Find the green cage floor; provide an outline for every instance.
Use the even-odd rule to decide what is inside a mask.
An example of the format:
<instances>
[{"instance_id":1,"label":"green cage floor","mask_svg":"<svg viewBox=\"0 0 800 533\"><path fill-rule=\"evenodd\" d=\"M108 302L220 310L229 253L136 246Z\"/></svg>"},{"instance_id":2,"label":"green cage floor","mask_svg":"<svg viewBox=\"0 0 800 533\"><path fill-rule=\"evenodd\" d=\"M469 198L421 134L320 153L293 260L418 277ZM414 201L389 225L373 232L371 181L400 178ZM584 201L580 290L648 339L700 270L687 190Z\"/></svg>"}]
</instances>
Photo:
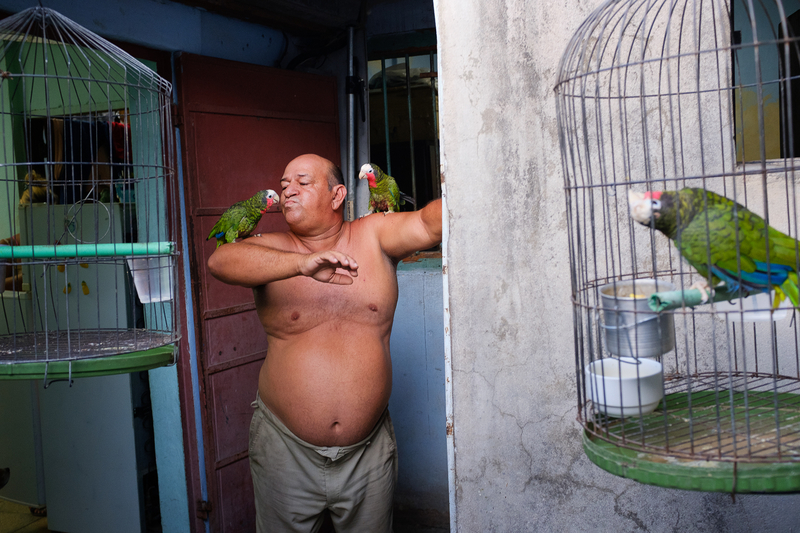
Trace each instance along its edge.
<instances>
[{"instance_id":1,"label":"green cage floor","mask_svg":"<svg viewBox=\"0 0 800 533\"><path fill-rule=\"evenodd\" d=\"M0 364L0 380L9 379L22 379L37 380L46 378L50 380L87 377L136 372L173 364L177 359L176 346L168 345L137 352L69 361L65 360L58 360L47 362L31 362L7 364Z\"/></svg>"},{"instance_id":2,"label":"green cage floor","mask_svg":"<svg viewBox=\"0 0 800 533\"><path fill-rule=\"evenodd\" d=\"M684 392L668 394L657 411L639 418L616 419L595 415L594 421L587 424L583 437L583 446L587 455L595 464L614 474L657 486L706 491L750 493L780 493L800 491L800 394L763 391L733 392L725 390L698 392L689 395Z\"/></svg>"}]
</instances>

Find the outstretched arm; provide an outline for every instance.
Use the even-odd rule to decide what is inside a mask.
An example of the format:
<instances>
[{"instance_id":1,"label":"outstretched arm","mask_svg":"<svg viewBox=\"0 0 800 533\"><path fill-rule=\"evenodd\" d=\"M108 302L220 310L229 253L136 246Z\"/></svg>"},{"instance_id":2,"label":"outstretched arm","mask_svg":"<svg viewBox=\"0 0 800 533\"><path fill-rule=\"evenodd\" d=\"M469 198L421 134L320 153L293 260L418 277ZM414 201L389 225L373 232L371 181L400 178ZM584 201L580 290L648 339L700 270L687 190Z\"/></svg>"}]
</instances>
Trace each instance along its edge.
<instances>
[{"instance_id":1,"label":"outstretched arm","mask_svg":"<svg viewBox=\"0 0 800 533\"><path fill-rule=\"evenodd\" d=\"M438 199L431 202L422 209L412 212L389 213L384 216L378 215L372 215L377 226L378 237L381 247L388 256L396 260L400 260L414 252L432 247L440 243L442 238L442 201Z\"/></svg>"},{"instance_id":2,"label":"outstretched arm","mask_svg":"<svg viewBox=\"0 0 800 533\"><path fill-rule=\"evenodd\" d=\"M325 251L307 254L283 251L269 246L266 238L254 237L242 242L224 244L216 249L208 261L208 269L214 277L226 283L248 287L255 287L268 283L301 275L310 277L320 282L344 285L353 284L353 277L357 276L358 265L354 259L347 255L336 251Z\"/></svg>"}]
</instances>

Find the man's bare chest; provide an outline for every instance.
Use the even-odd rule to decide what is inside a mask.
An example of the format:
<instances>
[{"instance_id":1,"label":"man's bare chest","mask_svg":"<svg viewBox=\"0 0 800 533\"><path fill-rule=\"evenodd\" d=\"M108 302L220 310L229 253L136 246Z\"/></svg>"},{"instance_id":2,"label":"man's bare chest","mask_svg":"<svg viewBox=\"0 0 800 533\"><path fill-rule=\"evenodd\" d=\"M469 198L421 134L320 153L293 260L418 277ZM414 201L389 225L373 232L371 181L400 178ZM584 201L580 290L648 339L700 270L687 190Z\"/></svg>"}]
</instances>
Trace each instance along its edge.
<instances>
[{"instance_id":1,"label":"man's bare chest","mask_svg":"<svg viewBox=\"0 0 800 533\"><path fill-rule=\"evenodd\" d=\"M303 276L299 276L273 283L254 290L259 315L268 333L278 337L301 333L323 325L333 326L351 324L370 326L382 326L392 321L397 301L398 292L395 268L387 259L359 260L359 270L351 285L336 285L324 283Z\"/></svg>"}]
</instances>

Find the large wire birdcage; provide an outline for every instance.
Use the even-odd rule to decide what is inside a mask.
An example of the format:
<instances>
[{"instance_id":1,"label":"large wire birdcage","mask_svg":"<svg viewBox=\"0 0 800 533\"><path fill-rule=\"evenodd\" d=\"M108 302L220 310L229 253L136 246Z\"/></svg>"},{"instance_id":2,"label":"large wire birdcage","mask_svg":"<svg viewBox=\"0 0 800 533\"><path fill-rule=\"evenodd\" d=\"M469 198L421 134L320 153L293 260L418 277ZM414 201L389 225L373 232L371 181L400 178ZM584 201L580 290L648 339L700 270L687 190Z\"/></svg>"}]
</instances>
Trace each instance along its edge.
<instances>
[{"instance_id":1,"label":"large wire birdcage","mask_svg":"<svg viewBox=\"0 0 800 533\"><path fill-rule=\"evenodd\" d=\"M142 352L169 345L178 339L178 321L173 299L176 276L176 219L171 118L171 84L134 57L49 8L33 7L0 22L0 216L0 249L0 292L0 376L12 377L28 374L31 364L38 365L73 361Z\"/></svg>"},{"instance_id":2,"label":"large wire birdcage","mask_svg":"<svg viewBox=\"0 0 800 533\"><path fill-rule=\"evenodd\" d=\"M614 473L657 485L703 490L750 492L796 491L800 489L800 346L794 289L800 269L797 181L800 177L800 1L776 0L612 0L602 5L580 26L562 57L556 91L569 232L579 420L584 429L584 449L596 464Z\"/></svg>"}]
</instances>

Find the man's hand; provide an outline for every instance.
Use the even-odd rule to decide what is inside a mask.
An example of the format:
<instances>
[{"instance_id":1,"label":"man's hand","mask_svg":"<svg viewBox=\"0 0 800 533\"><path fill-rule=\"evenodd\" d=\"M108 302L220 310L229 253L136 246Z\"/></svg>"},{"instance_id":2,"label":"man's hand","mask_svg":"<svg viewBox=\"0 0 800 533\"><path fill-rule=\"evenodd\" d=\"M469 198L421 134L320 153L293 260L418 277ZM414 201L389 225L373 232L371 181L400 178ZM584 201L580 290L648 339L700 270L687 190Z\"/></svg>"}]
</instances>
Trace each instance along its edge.
<instances>
[{"instance_id":1,"label":"man's hand","mask_svg":"<svg viewBox=\"0 0 800 533\"><path fill-rule=\"evenodd\" d=\"M353 283L353 277L357 276L358 266L355 260L349 256L343 253L335 251L325 251L305 255L299 270L302 275L307 276L324 283L330 283L340 285L349 285ZM345 273L337 272L337 269L344 270Z\"/></svg>"}]
</instances>

